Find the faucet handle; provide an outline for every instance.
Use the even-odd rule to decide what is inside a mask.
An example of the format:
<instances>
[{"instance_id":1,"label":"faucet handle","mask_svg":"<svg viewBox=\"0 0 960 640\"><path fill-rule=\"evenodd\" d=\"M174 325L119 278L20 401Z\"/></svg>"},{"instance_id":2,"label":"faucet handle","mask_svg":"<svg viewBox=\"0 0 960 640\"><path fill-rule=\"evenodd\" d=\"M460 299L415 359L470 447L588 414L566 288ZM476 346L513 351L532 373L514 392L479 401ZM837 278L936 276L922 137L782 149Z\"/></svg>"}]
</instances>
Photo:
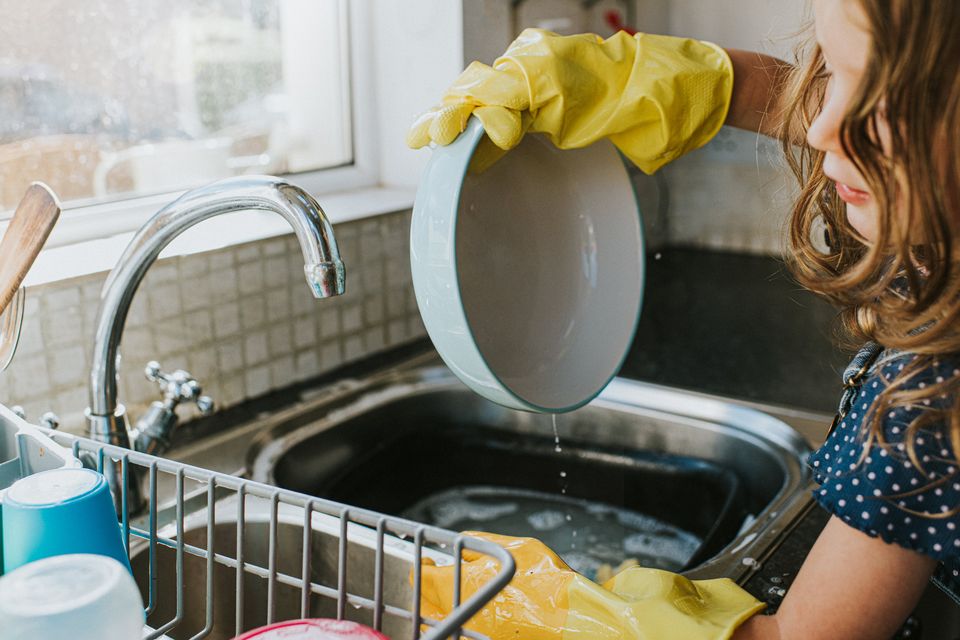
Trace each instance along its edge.
<instances>
[{"instance_id":1,"label":"faucet handle","mask_svg":"<svg viewBox=\"0 0 960 640\"><path fill-rule=\"evenodd\" d=\"M194 402L203 416L212 413L214 409L214 401L208 396L202 395L201 385L189 372L179 369L169 373L164 372L157 361L149 361L143 370L147 379L158 384L163 395L163 400L153 402L128 435L136 450L158 456L170 446L170 436L178 420L176 409L182 402Z\"/></svg>"},{"instance_id":2,"label":"faucet handle","mask_svg":"<svg viewBox=\"0 0 960 640\"><path fill-rule=\"evenodd\" d=\"M60 418L56 414L51 411L47 411L41 415L38 421L40 425L52 430L57 430L61 424ZM9 408L16 416L24 420L27 420L26 412L22 406L18 405L14 405Z\"/></svg>"},{"instance_id":3,"label":"faucet handle","mask_svg":"<svg viewBox=\"0 0 960 640\"><path fill-rule=\"evenodd\" d=\"M51 411L48 411L40 416L39 421L41 425L52 430L57 430L61 424L60 418L56 414Z\"/></svg>"},{"instance_id":4,"label":"faucet handle","mask_svg":"<svg viewBox=\"0 0 960 640\"><path fill-rule=\"evenodd\" d=\"M182 402L191 401L195 403L203 415L208 415L213 412L215 405L213 400L208 396L202 395L202 388L198 381L187 371L179 369L171 373L164 372L157 361L149 361L143 371L147 379L158 384L164 396L164 404L168 409L172 409Z\"/></svg>"},{"instance_id":5,"label":"faucet handle","mask_svg":"<svg viewBox=\"0 0 960 640\"><path fill-rule=\"evenodd\" d=\"M157 382L161 380L161 376L167 375L162 372L161 365L156 361L149 361L144 370L145 377L150 381Z\"/></svg>"},{"instance_id":6,"label":"faucet handle","mask_svg":"<svg viewBox=\"0 0 960 640\"><path fill-rule=\"evenodd\" d=\"M209 396L204 395L197 398L196 404L202 415L209 415L215 411L215 401Z\"/></svg>"}]
</instances>

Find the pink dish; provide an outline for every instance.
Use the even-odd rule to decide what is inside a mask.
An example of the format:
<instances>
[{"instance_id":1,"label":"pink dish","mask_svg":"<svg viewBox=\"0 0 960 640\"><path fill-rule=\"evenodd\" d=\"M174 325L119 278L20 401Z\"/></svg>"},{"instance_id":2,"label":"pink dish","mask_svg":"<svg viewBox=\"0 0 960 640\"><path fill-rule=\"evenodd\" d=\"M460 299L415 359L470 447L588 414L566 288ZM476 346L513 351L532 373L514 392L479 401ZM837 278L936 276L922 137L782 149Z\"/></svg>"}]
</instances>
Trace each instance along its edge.
<instances>
[{"instance_id":1,"label":"pink dish","mask_svg":"<svg viewBox=\"0 0 960 640\"><path fill-rule=\"evenodd\" d=\"M389 640L388 636L382 634L364 625L352 621L329 619L306 619L280 622L249 631L233 640Z\"/></svg>"}]
</instances>

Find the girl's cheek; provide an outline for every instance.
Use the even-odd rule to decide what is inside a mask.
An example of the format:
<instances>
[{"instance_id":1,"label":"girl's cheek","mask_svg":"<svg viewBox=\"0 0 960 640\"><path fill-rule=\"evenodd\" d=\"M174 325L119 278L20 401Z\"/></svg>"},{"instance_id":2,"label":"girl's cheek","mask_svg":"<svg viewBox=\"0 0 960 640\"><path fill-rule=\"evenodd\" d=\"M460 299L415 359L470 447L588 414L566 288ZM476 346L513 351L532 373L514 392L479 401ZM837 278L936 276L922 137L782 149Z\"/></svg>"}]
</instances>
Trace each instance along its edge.
<instances>
[{"instance_id":1,"label":"girl's cheek","mask_svg":"<svg viewBox=\"0 0 960 640\"><path fill-rule=\"evenodd\" d=\"M848 222L867 244L873 244L876 240L878 236L879 210L875 203L872 199L868 204L859 206L850 204L846 204L846 214Z\"/></svg>"}]
</instances>

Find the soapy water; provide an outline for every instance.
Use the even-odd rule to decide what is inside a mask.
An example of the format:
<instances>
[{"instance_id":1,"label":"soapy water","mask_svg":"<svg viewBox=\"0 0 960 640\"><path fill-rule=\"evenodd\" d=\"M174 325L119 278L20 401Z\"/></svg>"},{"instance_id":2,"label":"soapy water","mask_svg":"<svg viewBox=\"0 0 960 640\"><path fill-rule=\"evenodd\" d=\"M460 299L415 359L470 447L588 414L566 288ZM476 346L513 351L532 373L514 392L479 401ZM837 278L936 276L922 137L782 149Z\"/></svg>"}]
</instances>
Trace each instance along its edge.
<instances>
[{"instance_id":1,"label":"soapy water","mask_svg":"<svg viewBox=\"0 0 960 640\"><path fill-rule=\"evenodd\" d=\"M532 527L538 532L554 530L563 525L567 515L555 510L545 510L533 513L527 515L527 520Z\"/></svg>"},{"instance_id":2,"label":"soapy water","mask_svg":"<svg viewBox=\"0 0 960 640\"><path fill-rule=\"evenodd\" d=\"M592 579L603 565L616 567L628 559L636 559L641 566L677 571L683 568L703 541L697 536L647 515L635 511L555 494L504 487L484 486L465 486L450 489L428 496L402 513L403 517L456 531L473 530L539 539L556 552L571 568Z\"/></svg>"}]
</instances>

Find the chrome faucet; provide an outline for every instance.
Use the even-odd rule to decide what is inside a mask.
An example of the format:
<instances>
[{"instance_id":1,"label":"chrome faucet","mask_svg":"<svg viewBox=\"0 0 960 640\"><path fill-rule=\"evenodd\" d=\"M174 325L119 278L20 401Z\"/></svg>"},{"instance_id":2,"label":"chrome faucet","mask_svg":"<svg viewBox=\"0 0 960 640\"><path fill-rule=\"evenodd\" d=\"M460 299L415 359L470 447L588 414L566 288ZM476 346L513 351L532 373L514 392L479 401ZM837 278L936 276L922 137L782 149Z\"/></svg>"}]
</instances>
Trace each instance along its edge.
<instances>
[{"instance_id":1,"label":"chrome faucet","mask_svg":"<svg viewBox=\"0 0 960 640\"><path fill-rule=\"evenodd\" d=\"M172 240L193 225L218 215L251 210L269 211L279 214L291 225L298 239L304 259L304 271L311 293L319 299L344 293L344 270L331 226L319 204L306 192L282 179L268 176L246 176L227 179L188 192L155 214L136 234L104 284L96 325L95 342L90 380L90 405L86 413L89 424L89 436L98 441L129 448L131 439L123 405L117 402L117 376L120 340L132 298L149 267ZM167 437L175 424L175 416L164 416L163 425L139 424L133 435L139 449L156 452L154 437Z\"/></svg>"}]
</instances>

